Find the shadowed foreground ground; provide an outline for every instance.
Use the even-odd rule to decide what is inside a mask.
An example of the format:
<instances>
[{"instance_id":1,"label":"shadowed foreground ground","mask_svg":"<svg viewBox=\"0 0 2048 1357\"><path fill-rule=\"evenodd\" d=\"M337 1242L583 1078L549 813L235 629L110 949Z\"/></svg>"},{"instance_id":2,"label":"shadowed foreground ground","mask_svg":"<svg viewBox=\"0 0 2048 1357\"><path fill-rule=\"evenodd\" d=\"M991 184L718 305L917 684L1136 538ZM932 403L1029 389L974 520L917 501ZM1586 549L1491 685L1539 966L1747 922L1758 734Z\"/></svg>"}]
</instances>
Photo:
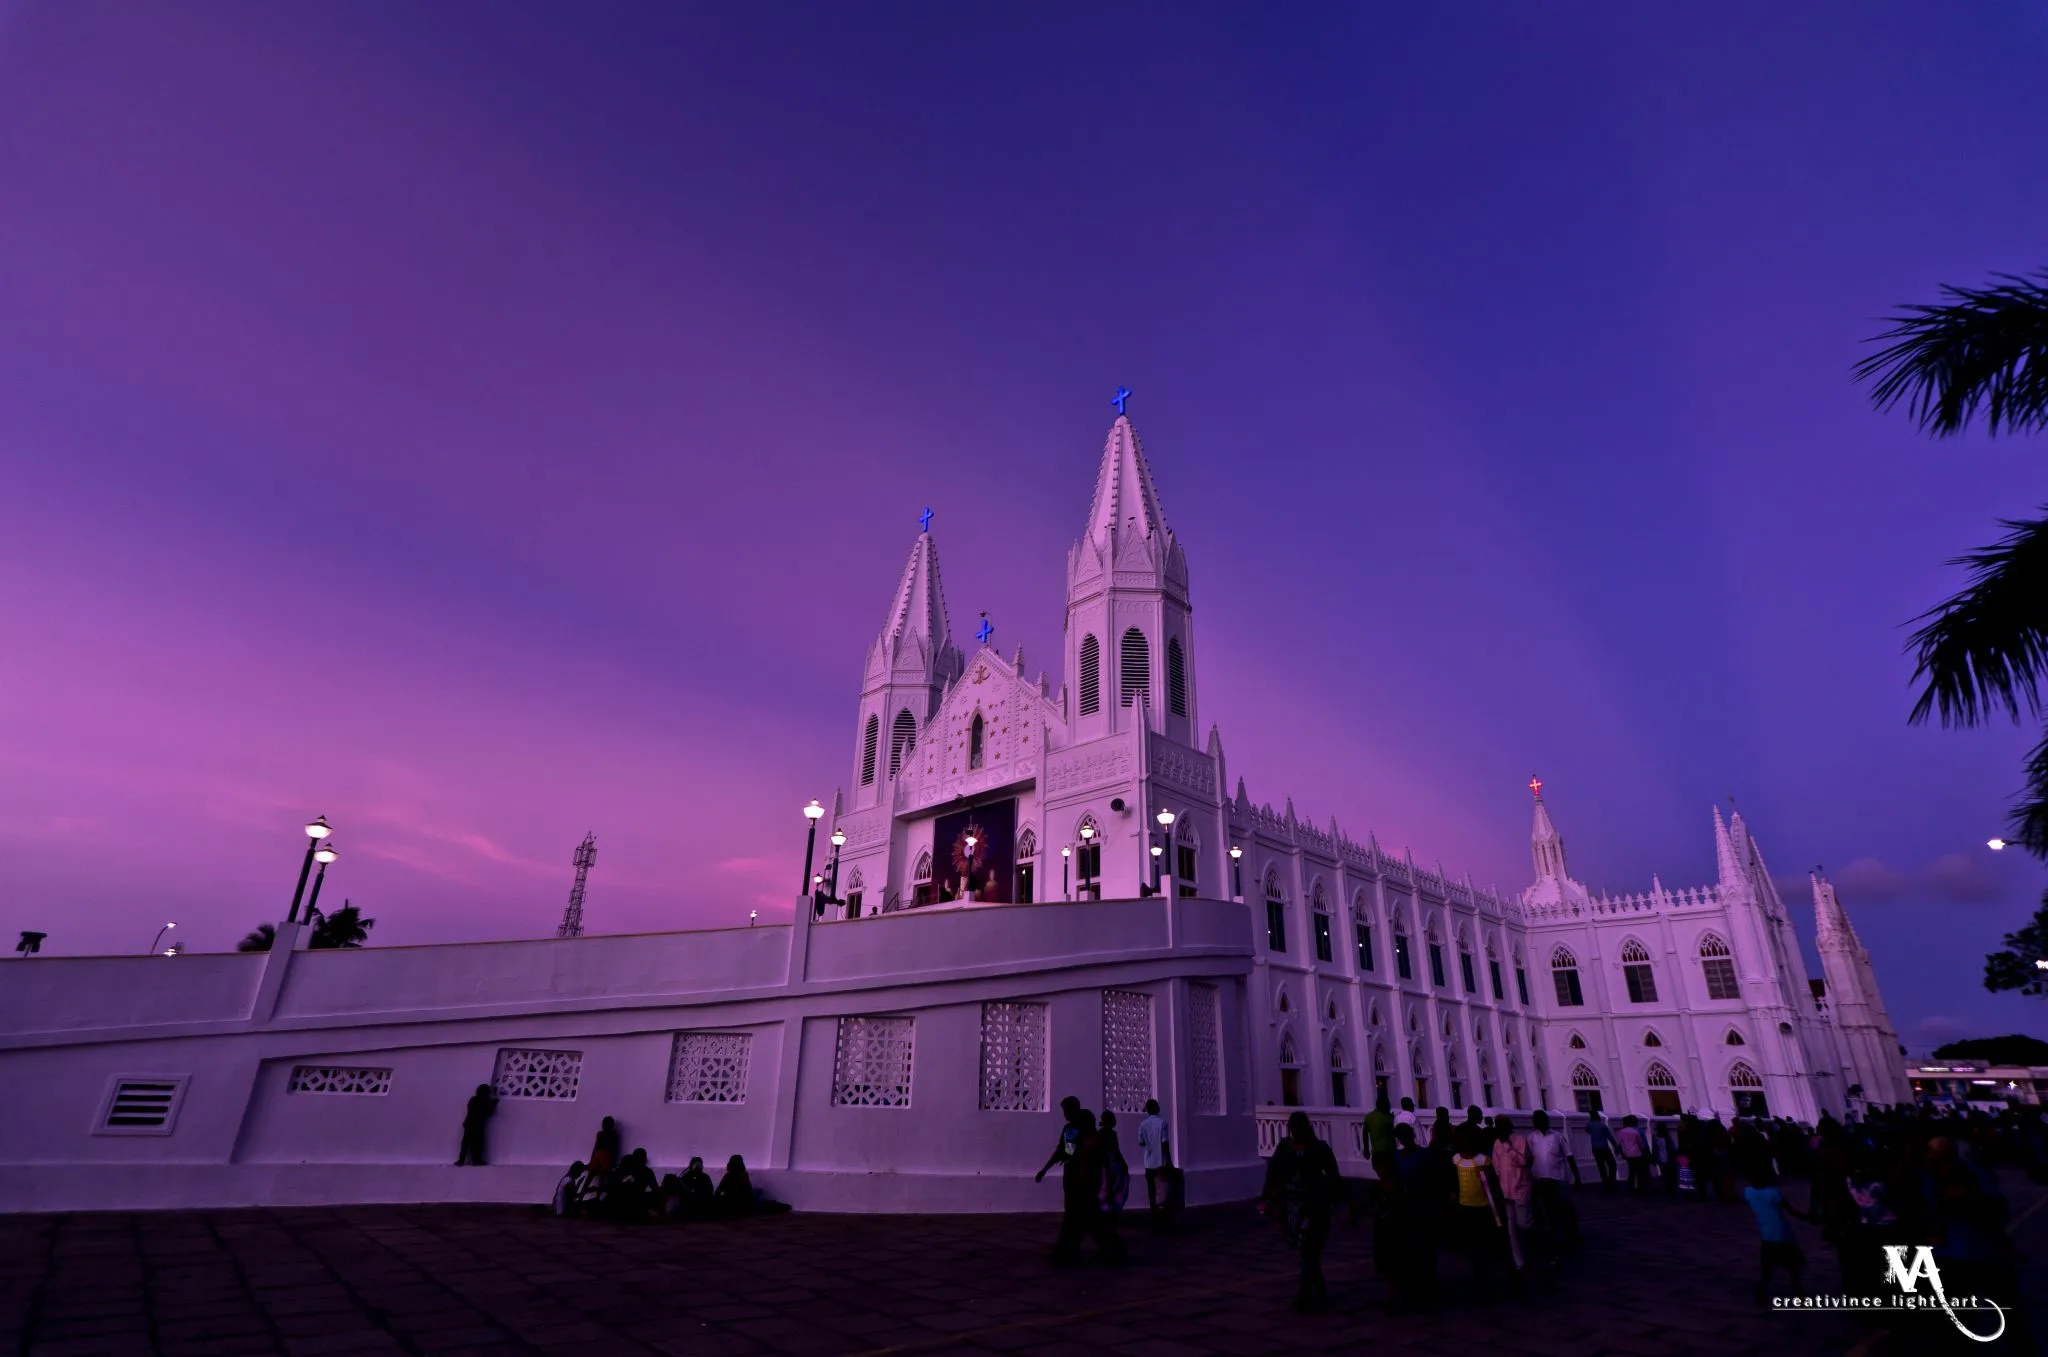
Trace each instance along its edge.
<instances>
[{"instance_id":1,"label":"shadowed foreground ground","mask_svg":"<svg viewBox=\"0 0 2048 1357\"><path fill-rule=\"evenodd\" d=\"M1303 1317L1289 1312L1294 1260L1246 1207L1198 1210L1170 1237L1127 1228L1134 1259L1125 1269L1054 1270L1045 1259L1052 1217L867 1217L791 1215L725 1225L628 1227L558 1220L525 1208L445 1206L8 1217L0 1220L0 1348L27 1354L421 1354L520 1353L631 1355L978 1353L1224 1354L1372 1350L1568 1357L1825 1353L1883 1357L1935 1348L1946 1321L1886 1335L1868 1316L1758 1313L1748 1301L1755 1251L1754 1222L1743 1207L1648 1202L1581 1193L1590 1245L1559 1279L1479 1309L1465 1303L1463 1264L1446 1259L1447 1302L1431 1317L1382 1318L1367 1225L1339 1226L1327 1256L1335 1313ZM2007 1177L2033 1295L2048 1296L2040 1254L2048 1253L2043 1190ZM1803 1225L1812 1289L1834 1289L1833 1257ZM2002 1355L2024 1350L2005 1342L1939 1347Z\"/></svg>"}]
</instances>

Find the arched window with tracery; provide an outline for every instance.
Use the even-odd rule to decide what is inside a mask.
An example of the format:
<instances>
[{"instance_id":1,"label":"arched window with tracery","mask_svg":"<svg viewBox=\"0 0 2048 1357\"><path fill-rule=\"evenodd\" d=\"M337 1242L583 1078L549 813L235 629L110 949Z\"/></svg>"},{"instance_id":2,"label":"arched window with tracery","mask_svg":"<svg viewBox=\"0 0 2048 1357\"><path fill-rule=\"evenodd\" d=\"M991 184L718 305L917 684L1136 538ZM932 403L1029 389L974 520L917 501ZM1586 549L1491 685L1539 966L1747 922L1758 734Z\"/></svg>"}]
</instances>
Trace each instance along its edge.
<instances>
[{"instance_id":1,"label":"arched window with tracery","mask_svg":"<svg viewBox=\"0 0 2048 1357\"><path fill-rule=\"evenodd\" d=\"M914 866L912 876L912 905L917 906L933 903L935 897L933 881L933 863L929 850L921 852Z\"/></svg>"},{"instance_id":2,"label":"arched window with tracery","mask_svg":"<svg viewBox=\"0 0 2048 1357\"><path fill-rule=\"evenodd\" d=\"M859 918L863 912L865 888L863 872L858 866L850 872L845 888L845 917L850 918Z\"/></svg>"},{"instance_id":3,"label":"arched window with tracery","mask_svg":"<svg viewBox=\"0 0 2048 1357\"><path fill-rule=\"evenodd\" d=\"M1551 961L1557 1002L1561 1007L1573 1007L1584 1006L1584 997L1575 956L1569 948L1559 945L1553 952Z\"/></svg>"},{"instance_id":4,"label":"arched window with tracery","mask_svg":"<svg viewBox=\"0 0 2048 1357\"><path fill-rule=\"evenodd\" d=\"M1026 904L1033 903L1036 898L1035 889L1036 859L1038 852L1038 843L1035 830L1028 827L1019 834L1016 842L1014 872L1015 884L1013 899L1015 903Z\"/></svg>"},{"instance_id":5,"label":"arched window with tracery","mask_svg":"<svg viewBox=\"0 0 2048 1357\"><path fill-rule=\"evenodd\" d=\"M1731 953L1727 943L1715 933L1709 932L1702 935L1699 946L1699 953L1709 1000L1732 1000L1740 998L1740 990Z\"/></svg>"},{"instance_id":6,"label":"arched window with tracery","mask_svg":"<svg viewBox=\"0 0 2048 1357\"><path fill-rule=\"evenodd\" d=\"M1349 1106L1349 1068L1346 1051L1340 1038L1332 1036L1329 1047L1332 1105L1339 1107Z\"/></svg>"},{"instance_id":7,"label":"arched window with tracery","mask_svg":"<svg viewBox=\"0 0 2048 1357\"><path fill-rule=\"evenodd\" d=\"M914 749L916 738L916 721L908 709L901 709L895 718L892 727L889 775L892 780L896 777Z\"/></svg>"},{"instance_id":8,"label":"arched window with tracery","mask_svg":"<svg viewBox=\"0 0 2048 1357\"><path fill-rule=\"evenodd\" d=\"M1079 651L1078 712L1083 716L1096 714L1100 708L1101 684L1100 661L1100 645L1096 636L1089 634L1083 636Z\"/></svg>"},{"instance_id":9,"label":"arched window with tracery","mask_svg":"<svg viewBox=\"0 0 2048 1357\"><path fill-rule=\"evenodd\" d=\"M1265 884L1265 894L1269 951L1279 955L1286 952L1286 900L1276 871L1269 871Z\"/></svg>"},{"instance_id":10,"label":"arched window with tracery","mask_svg":"<svg viewBox=\"0 0 2048 1357\"><path fill-rule=\"evenodd\" d=\"M1603 1110L1599 1078L1590 1065L1580 1061L1574 1065L1571 1074L1571 1083L1577 1109L1582 1114Z\"/></svg>"},{"instance_id":11,"label":"arched window with tracery","mask_svg":"<svg viewBox=\"0 0 2048 1357\"><path fill-rule=\"evenodd\" d=\"M1728 1069L1728 1082L1736 1115L1743 1117L1764 1117L1769 1115L1763 1082L1753 1067L1743 1060L1737 1060Z\"/></svg>"},{"instance_id":12,"label":"arched window with tracery","mask_svg":"<svg viewBox=\"0 0 2048 1357\"><path fill-rule=\"evenodd\" d=\"M1645 1078L1651 1116L1675 1116L1681 1113L1680 1099L1676 1079L1670 1068L1660 1061L1652 1061L1646 1069Z\"/></svg>"},{"instance_id":13,"label":"arched window with tracery","mask_svg":"<svg viewBox=\"0 0 2048 1357\"><path fill-rule=\"evenodd\" d=\"M1174 852L1173 873L1179 897L1195 898L1199 892L1200 839L1198 831L1193 827L1190 816L1182 814L1175 827L1172 847Z\"/></svg>"},{"instance_id":14,"label":"arched window with tracery","mask_svg":"<svg viewBox=\"0 0 2048 1357\"><path fill-rule=\"evenodd\" d=\"M1634 1003L1654 1003L1658 999L1650 957L1646 948L1636 939L1627 939L1620 953L1629 1000Z\"/></svg>"},{"instance_id":15,"label":"arched window with tracery","mask_svg":"<svg viewBox=\"0 0 2048 1357\"><path fill-rule=\"evenodd\" d=\"M874 782L876 772L879 741L879 715L871 715L866 724L863 739L860 781L863 786L870 785Z\"/></svg>"},{"instance_id":16,"label":"arched window with tracery","mask_svg":"<svg viewBox=\"0 0 2048 1357\"><path fill-rule=\"evenodd\" d=\"M1121 704L1127 707L1143 703L1149 695L1149 645L1143 631L1133 626L1125 632L1120 643L1121 665Z\"/></svg>"}]
</instances>

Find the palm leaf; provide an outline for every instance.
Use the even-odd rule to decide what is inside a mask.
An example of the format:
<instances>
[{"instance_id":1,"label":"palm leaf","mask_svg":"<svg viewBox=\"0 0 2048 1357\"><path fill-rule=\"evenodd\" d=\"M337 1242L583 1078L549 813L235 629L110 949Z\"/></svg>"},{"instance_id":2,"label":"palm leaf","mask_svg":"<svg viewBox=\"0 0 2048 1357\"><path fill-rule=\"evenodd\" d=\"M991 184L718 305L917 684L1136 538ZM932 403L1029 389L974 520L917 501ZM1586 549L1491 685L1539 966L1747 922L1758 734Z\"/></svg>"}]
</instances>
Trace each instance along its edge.
<instances>
[{"instance_id":1,"label":"palm leaf","mask_svg":"<svg viewBox=\"0 0 2048 1357\"><path fill-rule=\"evenodd\" d=\"M1971 583L1961 592L1915 620L1924 623L1911 637L1910 646L1918 653L1914 681L1928 681L1908 719L1917 725L1938 711L1943 726L1976 725L2000 708L2016 720L2041 713L2040 675L2048 665L2048 518L2031 521L2004 521L2008 534L1997 545L1950 562L1968 568Z\"/></svg>"},{"instance_id":2,"label":"palm leaf","mask_svg":"<svg viewBox=\"0 0 2048 1357\"><path fill-rule=\"evenodd\" d=\"M1982 409L1990 434L2048 429L2048 270L2034 279L1999 274L1992 285L1980 288L1942 287L1942 304L1909 306L1874 342L1892 342L1856 365L1857 380L1874 382L1871 397L1878 410L1888 410L1904 400L1919 427L1938 436L1961 432Z\"/></svg>"}]
</instances>

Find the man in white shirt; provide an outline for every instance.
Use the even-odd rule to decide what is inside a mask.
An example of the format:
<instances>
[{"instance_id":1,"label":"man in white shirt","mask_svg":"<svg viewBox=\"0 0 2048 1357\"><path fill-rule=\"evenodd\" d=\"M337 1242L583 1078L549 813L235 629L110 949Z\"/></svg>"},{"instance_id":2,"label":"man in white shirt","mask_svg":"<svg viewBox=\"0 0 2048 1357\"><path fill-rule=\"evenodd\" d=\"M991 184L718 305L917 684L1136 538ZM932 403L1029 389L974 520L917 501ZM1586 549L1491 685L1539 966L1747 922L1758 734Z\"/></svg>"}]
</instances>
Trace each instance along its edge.
<instances>
[{"instance_id":1,"label":"man in white shirt","mask_svg":"<svg viewBox=\"0 0 2048 1357\"><path fill-rule=\"evenodd\" d=\"M1137 1138L1142 1154L1148 1202L1148 1212L1153 1228L1162 1228L1161 1197L1166 1190L1164 1180L1172 1166L1168 1125L1161 1115L1157 1099L1145 1102L1145 1116L1137 1129Z\"/></svg>"},{"instance_id":2,"label":"man in white shirt","mask_svg":"<svg viewBox=\"0 0 2048 1357\"><path fill-rule=\"evenodd\" d=\"M1567 1130L1553 1128L1549 1114L1542 1109L1533 1114L1534 1131L1527 1136L1534 1198L1534 1212L1553 1258L1564 1249L1576 1245L1578 1234L1576 1212L1570 1200L1568 1187L1571 1153Z\"/></svg>"},{"instance_id":3,"label":"man in white shirt","mask_svg":"<svg viewBox=\"0 0 2048 1357\"><path fill-rule=\"evenodd\" d=\"M1417 1129L1417 1145L1424 1144L1413 1098L1403 1097L1400 1101L1400 1109L1394 1113L1394 1122L1396 1126L1406 1124Z\"/></svg>"}]
</instances>

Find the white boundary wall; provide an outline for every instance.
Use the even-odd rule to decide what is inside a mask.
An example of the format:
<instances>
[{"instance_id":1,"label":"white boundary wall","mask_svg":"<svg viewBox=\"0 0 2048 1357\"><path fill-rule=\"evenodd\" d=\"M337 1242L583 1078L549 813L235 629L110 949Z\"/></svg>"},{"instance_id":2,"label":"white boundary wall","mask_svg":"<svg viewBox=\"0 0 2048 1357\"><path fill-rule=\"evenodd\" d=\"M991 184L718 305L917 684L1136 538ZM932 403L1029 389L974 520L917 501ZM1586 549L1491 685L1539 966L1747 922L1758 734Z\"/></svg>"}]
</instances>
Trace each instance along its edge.
<instances>
[{"instance_id":1,"label":"white boundary wall","mask_svg":"<svg viewBox=\"0 0 2048 1357\"><path fill-rule=\"evenodd\" d=\"M1104 990L1149 994L1151 1091L1168 1111L1192 1202L1245 1198L1260 1180L1244 1007L1251 931L1244 905L1208 900L1155 900L914 910L878 919L813 923L801 902L794 925L665 934L308 952L305 932L284 924L271 954L17 959L0 970L0 1211L448 1201L543 1201L569 1160L586 1157L601 1116L618 1119L626 1148L645 1147L660 1172L700 1154L715 1171L737 1152L771 1194L804 1209L862 1211L1013 1211L1058 1209L1058 1187L1031 1181L1057 1139L1061 1096L1104 1106ZM834 1099L839 1018L863 1015L909 1017L912 1033L908 1106L843 1106ZM983 1004L994 1001L1044 1004L1045 1048L1032 1111L982 1111ZM488 1132L489 1168L454 1168L465 1102L478 1084L493 1082L504 1049L574 1052L574 1097L503 1097ZM681 1032L745 1033L748 1065L738 1102L669 1101L671 1053ZM1220 1106L1192 1107L1189 984L1215 986ZM163 1125L108 1126L122 1081L169 1086L129 1089L119 1117L148 1124L166 1095L175 1101ZM330 1070L304 1081L350 1091L291 1090L299 1066ZM1134 1155L1135 1114L1125 1116L1124 1141Z\"/></svg>"}]
</instances>

